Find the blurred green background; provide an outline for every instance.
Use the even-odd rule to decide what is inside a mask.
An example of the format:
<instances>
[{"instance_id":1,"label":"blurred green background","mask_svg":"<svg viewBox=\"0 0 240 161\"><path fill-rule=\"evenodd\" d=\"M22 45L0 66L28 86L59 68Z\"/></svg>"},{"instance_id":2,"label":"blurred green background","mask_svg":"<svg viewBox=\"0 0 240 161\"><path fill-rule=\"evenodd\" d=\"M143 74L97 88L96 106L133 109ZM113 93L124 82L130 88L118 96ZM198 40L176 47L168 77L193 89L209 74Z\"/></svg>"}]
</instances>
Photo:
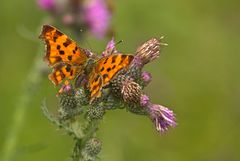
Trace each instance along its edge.
<instances>
[{"instance_id":1,"label":"blurred green background","mask_svg":"<svg viewBox=\"0 0 240 161\"><path fill-rule=\"evenodd\" d=\"M144 91L151 96L152 101L166 106L172 109L177 115L178 126L170 131L165 135L161 135L156 132L152 123L148 118L129 113L124 110L108 111L98 132L98 137L103 140L103 149L100 156L102 161L240 161L240 130L239 126L240 116L240 75L239 71L240 53L240 0L206 0L198 1L184 0L180 1L176 0L149 0L145 1L133 0L115 1L115 11L113 19L113 25L117 33L117 40L125 40L118 47L120 51L129 52L134 52L139 45L151 37L159 37L165 34L165 41L170 45L164 48L159 59L146 66L146 70L151 72L153 77L152 83ZM39 49L44 51L42 43L37 39L42 21L48 14L38 9L35 1L26 0L22 1L4 0L1 2L0 17L1 21L0 34L0 53L1 57L0 70L1 75L0 84L1 111L0 124L0 155L3 156L6 151L5 140L16 141L16 147L10 153L13 161L40 161L44 160L51 161L67 161L71 152L73 144L72 138L48 122L41 112L40 107L43 98L47 98L48 104L55 106L57 101L55 97L56 90L48 79L44 78L43 86L32 96L30 104L22 115L18 102L22 94L22 86L25 86L27 77L34 63L34 58ZM104 49L107 39L95 41L90 38L88 42L93 50L99 52ZM17 125L20 133L12 134L10 132L14 122L20 122L19 114L23 116L23 124ZM34 32L28 34L28 30Z\"/></svg>"}]
</instances>

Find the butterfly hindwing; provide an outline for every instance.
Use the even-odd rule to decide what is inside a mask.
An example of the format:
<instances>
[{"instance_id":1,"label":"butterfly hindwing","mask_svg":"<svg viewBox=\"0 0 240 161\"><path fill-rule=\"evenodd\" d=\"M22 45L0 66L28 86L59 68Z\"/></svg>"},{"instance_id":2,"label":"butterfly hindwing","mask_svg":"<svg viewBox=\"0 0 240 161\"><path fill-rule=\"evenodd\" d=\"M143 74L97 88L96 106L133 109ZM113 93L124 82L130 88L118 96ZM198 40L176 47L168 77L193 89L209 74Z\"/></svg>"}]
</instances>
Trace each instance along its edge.
<instances>
[{"instance_id":1,"label":"butterfly hindwing","mask_svg":"<svg viewBox=\"0 0 240 161\"><path fill-rule=\"evenodd\" d=\"M100 97L101 95L101 93L100 92L103 86L103 82L102 77L101 75L96 73L92 73L90 76L89 81L89 88L88 86L90 93L90 101L93 100L92 98Z\"/></svg>"},{"instance_id":2,"label":"butterfly hindwing","mask_svg":"<svg viewBox=\"0 0 240 161\"><path fill-rule=\"evenodd\" d=\"M101 95L101 91L102 87L106 86L110 81L121 69L126 68L127 68L133 59L134 56L133 55L129 55L118 53L120 54L115 54L104 57L97 61L96 65L89 77L89 90L91 94L91 100L92 100L96 97L100 97Z\"/></svg>"},{"instance_id":3,"label":"butterfly hindwing","mask_svg":"<svg viewBox=\"0 0 240 161\"><path fill-rule=\"evenodd\" d=\"M53 71L50 75L49 73L49 79L56 85L60 84L65 78L69 79L70 80L74 79L76 75L77 71L78 73L78 68L77 66L73 66L69 64L64 63L60 63L56 65L55 65L53 69Z\"/></svg>"}]
</instances>

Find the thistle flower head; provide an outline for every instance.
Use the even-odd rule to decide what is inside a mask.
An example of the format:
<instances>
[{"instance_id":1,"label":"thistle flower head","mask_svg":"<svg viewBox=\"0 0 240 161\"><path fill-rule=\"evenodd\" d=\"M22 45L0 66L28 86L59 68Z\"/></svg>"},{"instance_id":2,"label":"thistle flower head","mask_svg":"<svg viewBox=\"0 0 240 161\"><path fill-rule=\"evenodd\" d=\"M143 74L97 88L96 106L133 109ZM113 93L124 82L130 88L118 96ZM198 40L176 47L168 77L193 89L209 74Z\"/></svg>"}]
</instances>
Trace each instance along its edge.
<instances>
[{"instance_id":1,"label":"thistle flower head","mask_svg":"<svg viewBox=\"0 0 240 161\"><path fill-rule=\"evenodd\" d=\"M112 54L117 52L115 45L115 42L113 37L108 43L105 50L102 52L102 57L104 57Z\"/></svg>"},{"instance_id":2,"label":"thistle flower head","mask_svg":"<svg viewBox=\"0 0 240 161\"><path fill-rule=\"evenodd\" d=\"M142 71L141 77L145 86L149 84L151 82L152 78L151 73L144 71L143 73Z\"/></svg>"},{"instance_id":3,"label":"thistle flower head","mask_svg":"<svg viewBox=\"0 0 240 161\"><path fill-rule=\"evenodd\" d=\"M159 57L160 51L160 41L158 39L154 38L153 38L149 40L143 44L136 50L136 54L134 59L133 62L136 65L140 67L141 67L153 60Z\"/></svg>"},{"instance_id":4,"label":"thistle flower head","mask_svg":"<svg viewBox=\"0 0 240 161\"><path fill-rule=\"evenodd\" d=\"M147 106L149 115L151 119L154 123L157 131L162 132L163 132L167 131L169 127L175 127L176 125L175 117L173 111L172 111L165 107L160 105L154 104L150 104Z\"/></svg>"},{"instance_id":5,"label":"thistle flower head","mask_svg":"<svg viewBox=\"0 0 240 161\"><path fill-rule=\"evenodd\" d=\"M44 10L51 10L55 7L55 3L54 0L37 0L37 3L40 8Z\"/></svg>"},{"instance_id":6,"label":"thistle flower head","mask_svg":"<svg viewBox=\"0 0 240 161\"><path fill-rule=\"evenodd\" d=\"M72 95L74 91L72 86L69 81L65 81L61 88L60 89L58 93L58 95L63 93Z\"/></svg>"},{"instance_id":7,"label":"thistle flower head","mask_svg":"<svg viewBox=\"0 0 240 161\"><path fill-rule=\"evenodd\" d=\"M108 9L106 2L103 0L88 0L83 7L83 16L85 21L90 28L91 32L96 36L99 38L101 38L107 33L109 26L109 22L111 18L111 14L109 10Z\"/></svg>"},{"instance_id":8,"label":"thistle flower head","mask_svg":"<svg viewBox=\"0 0 240 161\"><path fill-rule=\"evenodd\" d=\"M146 95L142 95L140 99L140 105L143 107L147 106L150 102L150 100L148 96Z\"/></svg>"}]
</instances>

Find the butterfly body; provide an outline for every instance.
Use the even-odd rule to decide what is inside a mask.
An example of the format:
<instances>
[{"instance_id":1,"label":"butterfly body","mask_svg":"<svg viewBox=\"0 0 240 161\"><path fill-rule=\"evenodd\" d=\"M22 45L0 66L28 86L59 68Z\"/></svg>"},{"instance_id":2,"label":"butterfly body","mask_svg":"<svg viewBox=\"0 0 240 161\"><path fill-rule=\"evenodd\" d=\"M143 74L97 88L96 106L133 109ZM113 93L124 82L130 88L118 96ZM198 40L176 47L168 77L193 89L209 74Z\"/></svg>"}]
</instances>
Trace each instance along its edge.
<instances>
[{"instance_id":1,"label":"butterfly body","mask_svg":"<svg viewBox=\"0 0 240 161\"><path fill-rule=\"evenodd\" d=\"M49 25L43 25L41 34L40 38L44 40L46 45L46 54L44 59L47 63L53 70L51 74L49 74L49 78L55 85L59 85L65 80L71 80L76 79L75 83L78 86L84 84L85 88L90 91L90 102L96 98L101 96L101 89L107 85L108 85L111 80L120 70L125 69L129 66L134 57L133 55L129 55L120 53L116 53L97 59L97 57L92 58L89 53L89 50L78 47L77 43L72 40L67 36L55 28ZM78 83L77 80L84 80L86 81L83 83Z\"/></svg>"}]
</instances>

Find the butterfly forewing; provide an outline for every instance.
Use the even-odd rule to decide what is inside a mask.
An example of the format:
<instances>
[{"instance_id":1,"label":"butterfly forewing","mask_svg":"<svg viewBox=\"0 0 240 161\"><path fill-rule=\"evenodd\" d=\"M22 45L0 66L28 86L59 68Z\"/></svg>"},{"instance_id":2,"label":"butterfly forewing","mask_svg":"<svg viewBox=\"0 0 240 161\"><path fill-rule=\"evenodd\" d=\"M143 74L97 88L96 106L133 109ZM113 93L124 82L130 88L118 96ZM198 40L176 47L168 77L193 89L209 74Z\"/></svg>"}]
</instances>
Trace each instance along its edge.
<instances>
[{"instance_id":1,"label":"butterfly forewing","mask_svg":"<svg viewBox=\"0 0 240 161\"><path fill-rule=\"evenodd\" d=\"M56 85L57 85L62 82L63 78L72 79L76 76L77 72L76 71L82 70L88 58L84 50L78 47L77 44L66 35L61 32L55 28L49 25L45 25L42 27L42 31L40 37L40 38L44 40L46 44L46 54L44 58L47 62L49 66L53 67L53 71L49 76L50 80ZM64 70L67 66L68 71Z\"/></svg>"}]
</instances>

